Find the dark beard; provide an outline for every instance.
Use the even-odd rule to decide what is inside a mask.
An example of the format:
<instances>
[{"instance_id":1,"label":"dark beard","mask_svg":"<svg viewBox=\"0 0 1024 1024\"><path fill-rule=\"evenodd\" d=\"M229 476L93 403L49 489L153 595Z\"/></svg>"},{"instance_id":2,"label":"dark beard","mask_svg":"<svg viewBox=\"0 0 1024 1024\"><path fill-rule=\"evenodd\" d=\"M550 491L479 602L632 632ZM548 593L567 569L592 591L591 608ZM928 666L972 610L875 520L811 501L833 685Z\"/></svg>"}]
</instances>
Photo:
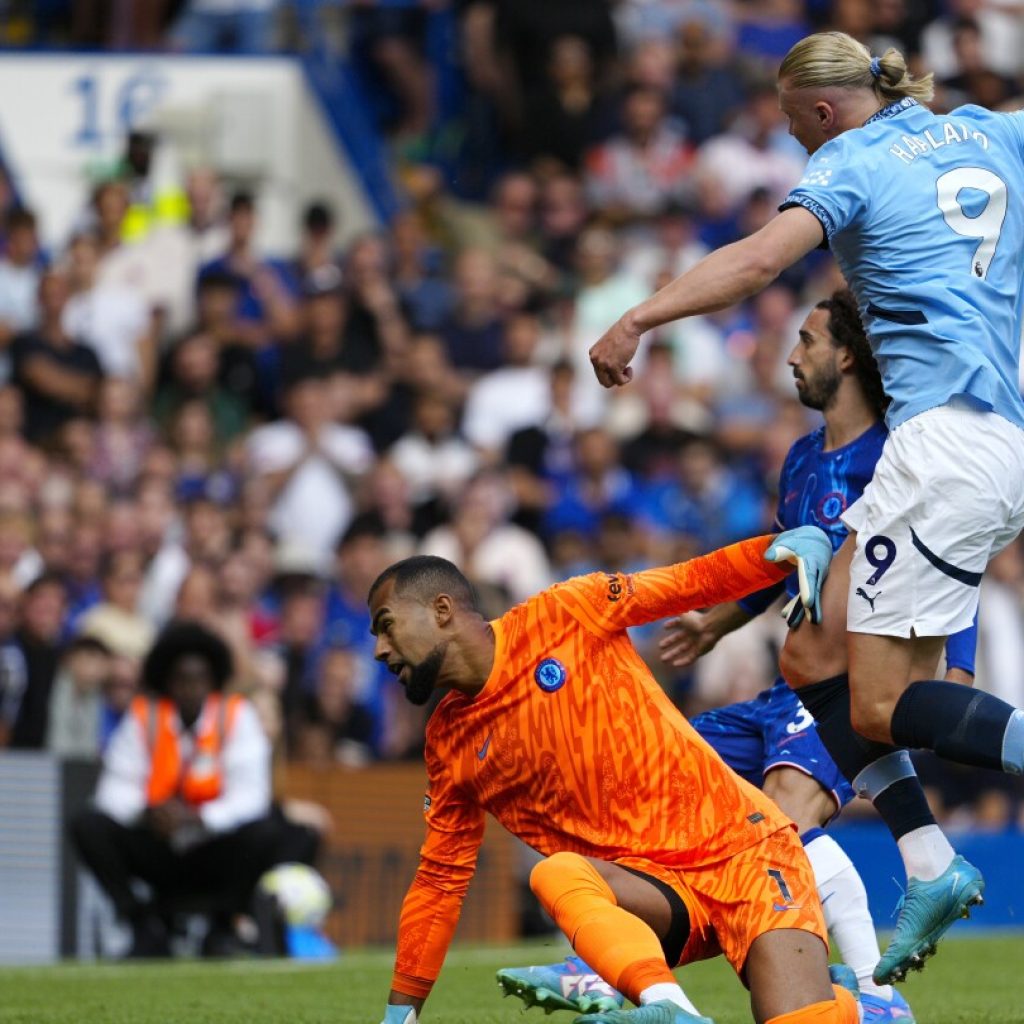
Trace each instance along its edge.
<instances>
[{"instance_id":1,"label":"dark beard","mask_svg":"<svg viewBox=\"0 0 1024 1024\"><path fill-rule=\"evenodd\" d=\"M831 372L821 372L813 382L804 377L805 387L803 392L798 391L798 398L805 406L818 411L825 411L832 405L842 380L841 372L837 369Z\"/></svg>"},{"instance_id":2,"label":"dark beard","mask_svg":"<svg viewBox=\"0 0 1024 1024\"><path fill-rule=\"evenodd\" d=\"M407 699L416 706L421 706L427 703L436 686L446 651L447 643L443 643L435 647L419 664L410 666L409 680L405 685L405 694Z\"/></svg>"}]
</instances>

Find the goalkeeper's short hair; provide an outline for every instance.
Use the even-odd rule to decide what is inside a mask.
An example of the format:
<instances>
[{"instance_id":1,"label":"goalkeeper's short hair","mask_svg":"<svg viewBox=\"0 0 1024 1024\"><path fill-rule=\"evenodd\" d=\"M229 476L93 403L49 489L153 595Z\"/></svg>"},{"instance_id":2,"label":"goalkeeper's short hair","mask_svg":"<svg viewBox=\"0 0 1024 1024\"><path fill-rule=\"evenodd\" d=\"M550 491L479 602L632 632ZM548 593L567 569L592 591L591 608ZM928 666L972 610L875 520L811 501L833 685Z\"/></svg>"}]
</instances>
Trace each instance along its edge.
<instances>
[{"instance_id":1,"label":"goalkeeper's short hair","mask_svg":"<svg viewBox=\"0 0 1024 1024\"><path fill-rule=\"evenodd\" d=\"M451 562L446 559L429 555L417 555L396 562L383 571L371 585L367 598L369 603L378 589L389 580L394 580L396 593L402 596L410 595L424 603L429 603L442 593L449 595L461 607L480 612L480 607L474 588L462 572Z\"/></svg>"}]
</instances>

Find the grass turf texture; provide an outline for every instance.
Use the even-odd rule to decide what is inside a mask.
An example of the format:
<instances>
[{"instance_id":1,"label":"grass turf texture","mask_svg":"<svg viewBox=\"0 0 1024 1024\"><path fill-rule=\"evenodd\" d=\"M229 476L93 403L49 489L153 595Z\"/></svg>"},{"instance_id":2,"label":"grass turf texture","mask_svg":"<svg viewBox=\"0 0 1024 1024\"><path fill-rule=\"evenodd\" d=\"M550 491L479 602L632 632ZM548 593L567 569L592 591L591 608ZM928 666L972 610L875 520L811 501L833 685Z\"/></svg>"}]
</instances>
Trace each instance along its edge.
<instances>
[{"instance_id":1,"label":"grass turf texture","mask_svg":"<svg viewBox=\"0 0 1024 1024\"><path fill-rule=\"evenodd\" d=\"M185 962L163 965L80 965L0 970L0 1021L4 1024L379 1024L390 976L391 953L350 952L332 966L309 966L286 961L211 963ZM923 972L901 987L922 1024L1024 1024L1024 1002L1020 994L1024 936L946 940ZM426 1009L426 1024L523 1024L550 1020L552 1024L570 1024L569 1013L557 1013L546 1019L538 1009L523 1017L516 999L502 1000L493 974L500 967L558 960L567 951L562 945L534 945L503 949L454 949ZM686 968L680 975L697 1006L720 1024L750 1024L746 996L723 959Z\"/></svg>"}]
</instances>

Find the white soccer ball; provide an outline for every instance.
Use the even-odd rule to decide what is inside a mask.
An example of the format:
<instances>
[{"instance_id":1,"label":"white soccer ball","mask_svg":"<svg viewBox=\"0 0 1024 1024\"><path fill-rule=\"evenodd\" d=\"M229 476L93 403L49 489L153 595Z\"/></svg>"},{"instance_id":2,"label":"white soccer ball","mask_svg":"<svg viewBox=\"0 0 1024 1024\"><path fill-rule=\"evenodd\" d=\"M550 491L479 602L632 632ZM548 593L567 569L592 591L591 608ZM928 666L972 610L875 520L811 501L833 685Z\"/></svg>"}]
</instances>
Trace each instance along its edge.
<instances>
[{"instance_id":1,"label":"white soccer ball","mask_svg":"<svg viewBox=\"0 0 1024 1024\"><path fill-rule=\"evenodd\" d=\"M299 863L285 863L275 867L263 875L258 883L260 888L277 899L288 925L320 928L332 905L332 895L328 884L318 872L307 865Z\"/></svg>"}]
</instances>

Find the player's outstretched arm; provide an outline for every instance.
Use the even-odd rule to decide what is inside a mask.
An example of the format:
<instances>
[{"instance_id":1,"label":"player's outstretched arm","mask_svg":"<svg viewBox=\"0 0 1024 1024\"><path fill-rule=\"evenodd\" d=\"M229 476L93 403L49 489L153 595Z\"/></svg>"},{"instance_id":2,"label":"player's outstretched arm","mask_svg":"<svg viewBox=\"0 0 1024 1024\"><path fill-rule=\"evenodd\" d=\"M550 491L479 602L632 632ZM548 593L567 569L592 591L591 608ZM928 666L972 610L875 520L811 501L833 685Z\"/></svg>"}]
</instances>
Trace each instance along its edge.
<instances>
[{"instance_id":1,"label":"player's outstretched arm","mask_svg":"<svg viewBox=\"0 0 1024 1024\"><path fill-rule=\"evenodd\" d=\"M605 637L636 625L652 622L693 610L735 600L779 582L792 571L792 561L801 573L802 592L810 609L820 608L820 592L831 556L831 545L825 533L811 526L779 534L748 539L682 563L629 574L594 573L557 584L547 592L587 628Z\"/></svg>"},{"instance_id":2,"label":"player's outstretched arm","mask_svg":"<svg viewBox=\"0 0 1024 1024\"><path fill-rule=\"evenodd\" d=\"M626 384L633 376L629 366L643 333L668 322L729 307L762 290L783 271L821 243L824 233L818 219L803 207L793 207L784 211L753 235L715 251L639 305L626 312L590 349L590 358L599 382L606 387Z\"/></svg>"},{"instance_id":3,"label":"player's outstretched arm","mask_svg":"<svg viewBox=\"0 0 1024 1024\"><path fill-rule=\"evenodd\" d=\"M416 873L402 903L394 970L384 1024L417 1024L418 1015L440 972L459 919L464 898L474 873L479 849L484 833L484 811L468 800L454 785L445 765L443 748L440 753L428 737L425 755L429 784L429 795L425 803L427 831Z\"/></svg>"},{"instance_id":4,"label":"player's outstretched arm","mask_svg":"<svg viewBox=\"0 0 1024 1024\"><path fill-rule=\"evenodd\" d=\"M403 902L399 925L395 967L383 1024L417 1024L419 1013L440 971L459 919L463 900L473 873L476 852L473 848L470 863L447 865L421 853L420 866ZM430 832L423 851L429 851L432 839Z\"/></svg>"}]
</instances>

